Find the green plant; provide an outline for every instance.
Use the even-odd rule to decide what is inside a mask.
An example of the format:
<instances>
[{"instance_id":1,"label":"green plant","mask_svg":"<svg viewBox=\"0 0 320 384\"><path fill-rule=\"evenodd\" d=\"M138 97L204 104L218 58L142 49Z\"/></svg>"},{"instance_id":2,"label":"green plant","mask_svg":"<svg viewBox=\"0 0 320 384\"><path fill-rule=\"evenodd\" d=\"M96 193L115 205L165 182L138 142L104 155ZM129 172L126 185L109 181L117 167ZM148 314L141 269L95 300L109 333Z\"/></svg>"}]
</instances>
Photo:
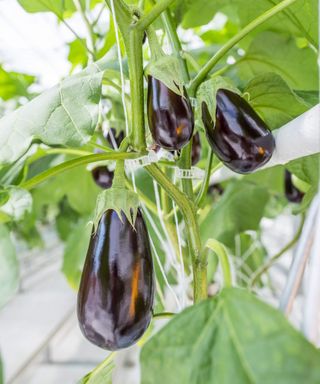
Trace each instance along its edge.
<instances>
[{"instance_id":1,"label":"green plant","mask_svg":"<svg viewBox=\"0 0 320 384\"><path fill-rule=\"evenodd\" d=\"M148 226L153 253L159 260L155 265L156 285L154 319L160 316L174 317L164 329L144 344L142 351L142 383L156 383L165 378L168 383L258 383L265 382L296 383L306 380L310 384L319 382L318 351L293 329L280 313L257 299L250 290L269 284L266 275L272 263L296 242L300 232L284 249L269 259L261 240L260 223L263 217L275 217L289 204L284 198L284 166L278 165L239 178L231 177L223 183L224 194L211 196L208 192L210 178L222 165L219 159L226 161L221 154L217 157L206 140L203 119L210 139L217 110L216 94L223 89L238 99L234 106L245 105L250 117L261 125L270 140L269 154L258 165L269 159L273 149L273 138L265 126L275 130L312 108L317 102L317 11L316 0L249 0L221 1L144 0L68 1L18 0L27 12L51 12L70 28L68 18L78 11L88 32L85 40L76 35L70 46L69 59L73 68L82 70L68 76L55 87L35 97L27 89L34 77L1 71L0 76L12 86L0 90L2 100L14 99L17 109L0 119L0 249L0 265L6 265L1 274L0 304L5 303L15 291L18 277L15 251L10 238L9 229L30 244L40 244L36 222L54 222L61 239L66 242L63 270L70 285L77 290L90 236L86 223L92 218L97 200L95 229L107 208L125 213L128 221L139 200ZM305 194L301 202L292 208L295 213L303 215L317 192L319 177L317 152L284 164L303 186ZM163 294L168 285L178 285L187 276L194 276L189 290L185 288L177 302L189 300L196 304L179 314L167 314ZM147 156L154 141L162 147L175 151L171 160L161 159L135 171L133 179L124 173L124 162ZM89 164L94 168L110 166L116 164L112 188L101 192L86 168ZM198 166L204 173L204 179L196 184L189 178L177 178L190 172L192 161L192 144L196 134L200 136L202 148ZM109 359L82 380L89 383L105 382L112 371ZM113 148L103 139L105 123L117 133L126 132L119 148ZM208 287L217 281L219 265L223 273L220 293L208 300ZM203 27L219 12L225 15L224 26L213 29ZM203 48L193 49L182 32L186 29L203 42ZM170 144L158 138L160 128L170 132ZM105 35L100 33L99 24L109 17L109 30ZM230 261L241 263L237 276L232 276ZM161 104L159 95L165 98L165 107L151 104L153 97ZM249 155L246 171L257 168ZM20 95L31 100L20 107ZM149 79L149 104L146 96L147 86L144 76ZM167 39L171 48L170 54L164 54ZM101 10L94 21L92 8ZM101 112L100 103L110 106ZM169 260L169 268L164 272L163 265ZM168 118L167 124L163 124L163 114ZM149 129L145 126L149 112ZM236 251L240 241L240 256ZM192 138L194 124L197 132ZM240 259L248 251L249 257Z\"/></svg>"}]
</instances>

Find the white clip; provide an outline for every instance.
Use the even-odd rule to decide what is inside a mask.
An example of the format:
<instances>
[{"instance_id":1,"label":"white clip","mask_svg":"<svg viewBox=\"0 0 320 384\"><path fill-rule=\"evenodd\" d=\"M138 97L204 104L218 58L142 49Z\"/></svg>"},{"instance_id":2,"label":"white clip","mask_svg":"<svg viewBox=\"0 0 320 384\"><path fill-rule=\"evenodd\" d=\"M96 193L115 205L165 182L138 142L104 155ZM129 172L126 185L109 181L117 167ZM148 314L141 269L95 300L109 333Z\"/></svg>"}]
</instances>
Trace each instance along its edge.
<instances>
[{"instance_id":1,"label":"white clip","mask_svg":"<svg viewBox=\"0 0 320 384\"><path fill-rule=\"evenodd\" d=\"M190 99L191 106L194 108L198 107L198 102L197 98L192 97L188 98Z\"/></svg>"},{"instance_id":2,"label":"white clip","mask_svg":"<svg viewBox=\"0 0 320 384\"><path fill-rule=\"evenodd\" d=\"M203 179L205 175L205 171L197 167L191 167L191 169L181 169L177 167L173 167L175 168L175 177L181 179Z\"/></svg>"},{"instance_id":3,"label":"white clip","mask_svg":"<svg viewBox=\"0 0 320 384\"><path fill-rule=\"evenodd\" d=\"M157 154L159 160L161 159L165 159L169 161L174 161L174 155L168 151L167 151L162 148L161 147Z\"/></svg>"},{"instance_id":4,"label":"white clip","mask_svg":"<svg viewBox=\"0 0 320 384\"><path fill-rule=\"evenodd\" d=\"M136 159L129 159L125 161L126 164L131 172L133 172L138 169L145 166L149 165L158 161L158 158L156 153L152 150L150 151L149 151L148 155L146 155Z\"/></svg>"}]
</instances>

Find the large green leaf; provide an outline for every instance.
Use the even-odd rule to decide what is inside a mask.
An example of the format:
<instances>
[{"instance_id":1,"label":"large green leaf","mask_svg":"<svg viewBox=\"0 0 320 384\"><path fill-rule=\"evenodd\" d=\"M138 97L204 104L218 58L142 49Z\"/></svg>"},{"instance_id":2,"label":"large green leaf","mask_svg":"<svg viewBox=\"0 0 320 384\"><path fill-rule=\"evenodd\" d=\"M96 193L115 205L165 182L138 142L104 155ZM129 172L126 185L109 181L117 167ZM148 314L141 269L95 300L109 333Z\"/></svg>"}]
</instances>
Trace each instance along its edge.
<instances>
[{"instance_id":1,"label":"large green leaf","mask_svg":"<svg viewBox=\"0 0 320 384\"><path fill-rule=\"evenodd\" d=\"M80 214L88 215L92 213L94 209L97 197L101 189L97 187L93 180L90 172L84 167L78 167L69 171L68 171L48 180L48 181L39 186L33 193L34 203L34 209L38 217L41 213L44 206L56 205L65 195L72 209Z\"/></svg>"},{"instance_id":2,"label":"large green leaf","mask_svg":"<svg viewBox=\"0 0 320 384\"><path fill-rule=\"evenodd\" d=\"M269 20L260 27L275 30L290 32L298 36L302 36L308 38L311 42L316 43L318 39L318 7L317 0L300 0ZM282 1L280 0L228 0L235 8L241 27L246 25L268 9Z\"/></svg>"},{"instance_id":3,"label":"large green leaf","mask_svg":"<svg viewBox=\"0 0 320 384\"><path fill-rule=\"evenodd\" d=\"M261 301L253 295L243 290L233 288L223 290L218 296L187 309L176 317L147 343L143 347L141 356L142 370L142 384L202 384L206 383L215 384L298 384L303 383L318 384L320 380L319 351L312 345L296 330L292 327L281 313Z\"/></svg>"},{"instance_id":4,"label":"large green leaf","mask_svg":"<svg viewBox=\"0 0 320 384\"><path fill-rule=\"evenodd\" d=\"M5 225L0 225L0 308L9 300L16 291L18 287L19 275L19 271L15 248L11 240L9 232Z\"/></svg>"},{"instance_id":5,"label":"large green leaf","mask_svg":"<svg viewBox=\"0 0 320 384\"><path fill-rule=\"evenodd\" d=\"M316 90L318 86L316 79L318 74L317 61L317 56L315 52L308 47L300 48L297 45L295 40L292 36L285 34L280 34L273 32L267 31L259 34L255 37L245 55L236 63L236 68L241 79L252 79L253 77L266 72L274 72L280 75L288 84L291 88L299 90ZM303 68L300 66L303 62Z\"/></svg>"},{"instance_id":6,"label":"large green leaf","mask_svg":"<svg viewBox=\"0 0 320 384\"><path fill-rule=\"evenodd\" d=\"M252 106L261 116L267 123L271 129L278 128L303 113L311 107L299 97L297 96L280 76L274 73L265 73L254 77L248 84L244 90L244 93L249 93L249 101Z\"/></svg>"},{"instance_id":7,"label":"large green leaf","mask_svg":"<svg viewBox=\"0 0 320 384\"><path fill-rule=\"evenodd\" d=\"M248 230L257 230L265 208L269 198L269 195L266 188L243 180L231 182L220 200L212 208L200 226L200 231L204 243L210 238L215 238L229 246L233 246L235 234Z\"/></svg>"},{"instance_id":8,"label":"large green leaf","mask_svg":"<svg viewBox=\"0 0 320 384\"><path fill-rule=\"evenodd\" d=\"M87 142L91 137L97 124L99 113L99 105L103 72L98 65L93 64L81 73L65 79L58 85L45 92L32 100L12 113L5 116L0 120L0 164L4 164L13 162L21 156L29 147L33 140L38 140L50 145L66 145L75 147L80 146Z\"/></svg>"},{"instance_id":9,"label":"large green leaf","mask_svg":"<svg viewBox=\"0 0 320 384\"><path fill-rule=\"evenodd\" d=\"M31 13L42 12L52 12L61 18L66 14L70 14L76 10L73 0L18 0L21 6L27 11ZM81 3L84 3L84 0L80 0Z\"/></svg>"},{"instance_id":10,"label":"large green leaf","mask_svg":"<svg viewBox=\"0 0 320 384\"><path fill-rule=\"evenodd\" d=\"M27 191L23 189L16 187L9 187L5 190L8 194L8 199L1 204L0 205L0 222L6 222L12 220L21 220L26 213L31 211L32 203L32 199L31 194Z\"/></svg>"},{"instance_id":11,"label":"large green leaf","mask_svg":"<svg viewBox=\"0 0 320 384\"><path fill-rule=\"evenodd\" d=\"M70 235L67 240L65 247L64 253L62 270L68 282L73 289L78 289L80 281L83 265L87 251L92 227L89 223L89 218L83 218L78 222L77 226Z\"/></svg>"},{"instance_id":12,"label":"large green leaf","mask_svg":"<svg viewBox=\"0 0 320 384\"><path fill-rule=\"evenodd\" d=\"M4 100L8 100L15 97L24 96L28 96L28 88L34 81L36 77L29 75L16 72L9 72L4 69L0 65L0 97Z\"/></svg>"},{"instance_id":13,"label":"large green leaf","mask_svg":"<svg viewBox=\"0 0 320 384\"><path fill-rule=\"evenodd\" d=\"M281 1L279 0L228 0L208 1L202 0L198 1L184 0L176 1L175 11L177 19L182 19L182 27L189 28L204 25L210 22L214 16L218 11L227 14L233 21L238 23L241 28ZM318 39L318 11L317 0L300 0L261 25L257 30L269 29L288 32L305 38L315 45Z\"/></svg>"}]
</instances>

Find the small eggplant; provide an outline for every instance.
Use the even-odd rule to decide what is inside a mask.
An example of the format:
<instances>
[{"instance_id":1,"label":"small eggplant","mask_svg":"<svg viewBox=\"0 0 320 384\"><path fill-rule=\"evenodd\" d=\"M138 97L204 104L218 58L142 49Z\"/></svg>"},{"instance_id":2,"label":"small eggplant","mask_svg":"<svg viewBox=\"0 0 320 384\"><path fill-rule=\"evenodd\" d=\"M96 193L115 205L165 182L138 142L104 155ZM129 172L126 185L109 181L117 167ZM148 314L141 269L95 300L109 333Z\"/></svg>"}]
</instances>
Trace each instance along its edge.
<instances>
[{"instance_id":1,"label":"small eggplant","mask_svg":"<svg viewBox=\"0 0 320 384\"><path fill-rule=\"evenodd\" d=\"M227 89L218 89L216 96L216 122L214 127L206 102L202 102L202 119L205 127L208 140L212 148L220 160L228 167L235 172L244 174L252 172L266 163L271 158L275 145L274 137L266 124L252 108L247 101L237 94Z\"/></svg>"},{"instance_id":2,"label":"small eggplant","mask_svg":"<svg viewBox=\"0 0 320 384\"><path fill-rule=\"evenodd\" d=\"M105 212L101 218L95 233L92 233L83 271L78 296L78 318L81 330L85 337L95 345L108 350L116 350L130 346L136 342L143 334L151 321L154 292L154 277L152 257L146 225L139 209L133 227L123 213L121 220L115 210L110 209Z\"/></svg>"},{"instance_id":3,"label":"small eggplant","mask_svg":"<svg viewBox=\"0 0 320 384\"><path fill-rule=\"evenodd\" d=\"M208 187L208 194L215 195L219 195L221 196L224 192L224 190L222 186L220 185L222 184L217 183L215 184L213 184Z\"/></svg>"},{"instance_id":4,"label":"small eggplant","mask_svg":"<svg viewBox=\"0 0 320 384\"><path fill-rule=\"evenodd\" d=\"M287 170L285 170L285 195L288 201L290 202L300 204L304 196L304 193L302 192L297 188L295 186L292 181L292 173Z\"/></svg>"},{"instance_id":5,"label":"small eggplant","mask_svg":"<svg viewBox=\"0 0 320 384\"><path fill-rule=\"evenodd\" d=\"M106 189L111 188L114 175L114 172L109 170L106 166L100 166L96 168L95 168L91 171L93 179L97 185L104 189Z\"/></svg>"},{"instance_id":6,"label":"small eggplant","mask_svg":"<svg viewBox=\"0 0 320 384\"><path fill-rule=\"evenodd\" d=\"M121 143L124 138L124 133L125 132L121 131L117 134L117 132L115 128L110 128L104 135L104 137L108 142L112 148L118 149Z\"/></svg>"},{"instance_id":7,"label":"small eggplant","mask_svg":"<svg viewBox=\"0 0 320 384\"><path fill-rule=\"evenodd\" d=\"M168 88L165 84L151 76L148 76L148 88L147 109L149 126L153 138L156 144L163 148L171 151L175 151L180 149L189 142L192 136L194 127L194 119L191 105L188 97L179 95Z\"/></svg>"},{"instance_id":8,"label":"small eggplant","mask_svg":"<svg viewBox=\"0 0 320 384\"><path fill-rule=\"evenodd\" d=\"M199 132L196 132L193 137L192 146L191 158L192 164L193 166L199 162L201 155L201 144Z\"/></svg>"}]
</instances>

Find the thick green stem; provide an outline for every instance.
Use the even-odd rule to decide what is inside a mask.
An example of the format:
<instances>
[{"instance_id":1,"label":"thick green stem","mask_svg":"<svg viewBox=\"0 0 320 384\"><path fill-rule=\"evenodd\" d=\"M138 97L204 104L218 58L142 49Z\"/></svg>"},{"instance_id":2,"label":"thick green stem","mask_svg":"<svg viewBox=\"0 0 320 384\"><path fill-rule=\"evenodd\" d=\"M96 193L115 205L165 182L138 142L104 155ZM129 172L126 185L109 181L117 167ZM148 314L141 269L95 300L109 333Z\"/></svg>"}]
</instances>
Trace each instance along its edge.
<instances>
[{"instance_id":1,"label":"thick green stem","mask_svg":"<svg viewBox=\"0 0 320 384\"><path fill-rule=\"evenodd\" d=\"M176 203L179 207L184 218L187 231L187 241L192 256L194 283L194 301L198 302L207 297L207 287L206 264L206 258L202 258L201 247L201 243L199 229L197 221L195 208L192 202L175 186L171 182L163 172L154 164L152 164L145 167L145 168L161 187L166 190L169 195Z\"/></svg>"},{"instance_id":2,"label":"thick green stem","mask_svg":"<svg viewBox=\"0 0 320 384\"><path fill-rule=\"evenodd\" d=\"M206 64L200 71L197 75L191 82L189 86L189 93L192 97L195 95L198 87L204 80L208 74L212 69L225 54L242 39L253 30L266 21L286 8L298 0L283 0L283 1L261 15L254 20L245 27L237 34L230 39Z\"/></svg>"},{"instance_id":3,"label":"thick green stem","mask_svg":"<svg viewBox=\"0 0 320 384\"><path fill-rule=\"evenodd\" d=\"M98 154L94 154L80 157L67 161L49 169L22 183L19 187L26 189L31 189L48 179L61 173L79 166L84 165L95 162L106 160L132 159L142 156L140 153L114 152L112 153Z\"/></svg>"},{"instance_id":4,"label":"thick green stem","mask_svg":"<svg viewBox=\"0 0 320 384\"><path fill-rule=\"evenodd\" d=\"M144 31L148 26L154 22L156 18L158 18L160 14L170 6L175 0L160 0L151 10L151 11L142 17L137 24L137 27L142 31Z\"/></svg>"},{"instance_id":5,"label":"thick green stem","mask_svg":"<svg viewBox=\"0 0 320 384\"><path fill-rule=\"evenodd\" d=\"M132 126L131 139L131 143L134 149L138 151L144 150L146 148L145 133L144 106L143 70L143 63L142 46L143 32L136 28L132 28L129 33L129 40L126 45L128 60L130 79L131 110L132 115L131 126Z\"/></svg>"}]
</instances>

